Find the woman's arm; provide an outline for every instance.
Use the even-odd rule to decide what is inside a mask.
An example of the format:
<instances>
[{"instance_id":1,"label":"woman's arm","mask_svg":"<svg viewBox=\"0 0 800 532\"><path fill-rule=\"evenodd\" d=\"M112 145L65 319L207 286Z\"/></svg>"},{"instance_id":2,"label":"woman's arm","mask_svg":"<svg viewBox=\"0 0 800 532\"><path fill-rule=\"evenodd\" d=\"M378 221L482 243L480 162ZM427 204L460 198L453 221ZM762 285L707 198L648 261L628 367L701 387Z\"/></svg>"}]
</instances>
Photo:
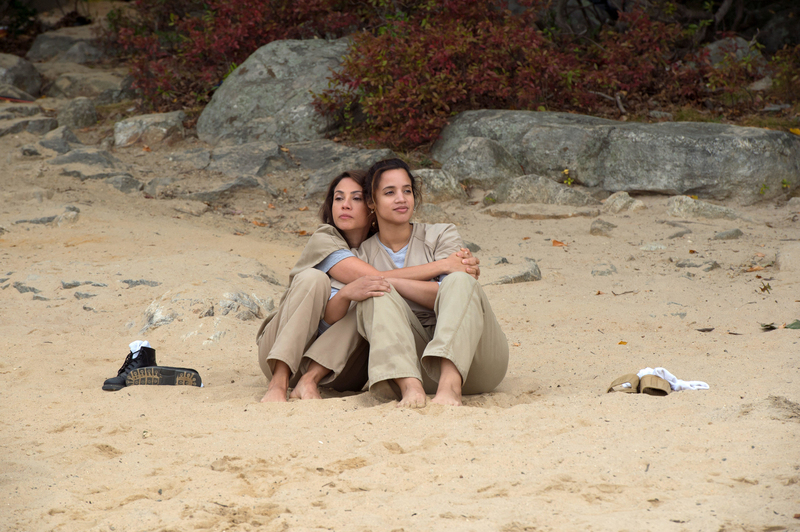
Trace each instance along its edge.
<instances>
[{"instance_id":1,"label":"woman's arm","mask_svg":"<svg viewBox=\"0 0 800 532\"><path fill-rule=\"evenodd\" d=\"M331 325L344 317L347 312L352 301L362 301L371 297L380 297L385 293L391 291L391 286L385 278L377 276L365 276L359 278L343 287L328 301L323 319L327 324Z\"/></svg>"},{"instance_id":2,"label":"woman's arm","mask_svg":"<svg viewBox=\"0 0 800 532\"><path fill-rule=\"evenodd\" d=\"M394 278L387 279L391 284L403 298L416 303L426 308L433 310L438 291L439 283L430 281L422 281Z\"/></svg>"},{"instance_id":3,"label":"woman's arm","mask_svg":"<svg viewBox=\"0 0 800 532\"><path fill-rule=\"evenodd\" d=\"M466 247L452 254L448 258L421 265L391 270L391 278L427 281L438 276L461 271L469 274L477 279L480 274L479 261ZM380 276L388 274L376 269L367 263L355 257L350 257L340 261L328 271L331 277L343 283L350 283L363 276Z\"/></svg>"}]
</instances>

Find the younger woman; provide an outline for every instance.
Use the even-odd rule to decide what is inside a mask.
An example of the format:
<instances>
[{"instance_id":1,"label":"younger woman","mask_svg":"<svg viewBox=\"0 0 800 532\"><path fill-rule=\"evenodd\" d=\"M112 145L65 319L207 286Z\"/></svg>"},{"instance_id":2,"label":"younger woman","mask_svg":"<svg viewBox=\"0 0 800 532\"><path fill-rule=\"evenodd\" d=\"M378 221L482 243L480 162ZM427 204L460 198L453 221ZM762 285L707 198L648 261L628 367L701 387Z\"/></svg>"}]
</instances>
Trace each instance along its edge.
<instances>
[{"instance_id":1,"label":"younger woman","mask_svg":"<svg viewBox=\"0 0 800 532\"><path fill-rule=\"evenodd\" d=\"M461 238L452 224L429 224L409 223L419 196L417 183L408 166L398 158L375 163L368 173L365 191L369 207L375 210L379 232L361 244L357 256L382 271L395 289L379 298L366 299L357 304L358 331L370 342L368 373L370 390L378 395L400 397L399 406L421 407L425 405L427 393L435 393L432 403L461 405L463 394L490 392L503 380L507 369L509 351L507 341L477 280L464 273L457 272L424 281L394 278L398 268L428 264L442 259L461 248Z\"/></svg>"},{"instance_id":2,"label":"younger woman","mask_svg":"<svg viewBox=\"0 0 800 532\"><path fill-rule=\"evenodd\" d=\"M338 390L360 390L366 381L366 358L368 347L356 331L355 308L348 315L349 303L383 295L392 289L376 269L356 258L350 250L359 246L370 232L373 220L363 196L364 172L350 171L337 176L330 185L320 212L323 223L312 236L290 274L290 284L276 311L265 319L257 334L259 365L270 381L262 402L285 402L290 382L295 385L291 397L303 399L320 397L317 385L322 382ZM466 249L453 254L436 263L416 268L407 268L398 272L399 276L418 279L455 271L479 275L478 262Z\"/></svg>"}]
</instances>

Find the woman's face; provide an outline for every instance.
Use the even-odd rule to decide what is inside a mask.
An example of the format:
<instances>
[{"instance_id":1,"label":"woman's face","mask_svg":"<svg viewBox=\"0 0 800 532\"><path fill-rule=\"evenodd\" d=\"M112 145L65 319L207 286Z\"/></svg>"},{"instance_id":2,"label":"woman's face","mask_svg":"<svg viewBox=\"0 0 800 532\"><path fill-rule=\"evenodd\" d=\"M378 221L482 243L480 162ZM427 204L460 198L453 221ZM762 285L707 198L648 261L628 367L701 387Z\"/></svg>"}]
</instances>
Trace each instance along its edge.
<instances>
[{"instance_id":1,"label":"woman's face","mask_svg":"<svg viewBox=\"0 0 800 532\"><path fill-rule=\"evenodd\" d=\"M342 232L350 232L361 231L368 227L370 223L369 216L369 211L363 196L362 187L355 181L351 178L343 178L335 187L333 198L332 213L335 226Z\"/></svg>"},{"instance_id":2,"label":"woman's face","mask_svg":"<svg viewBox=\"0 0 800 532\"><path fill-rule=\"evenodd\" d=\"M381 176L379 182L375 189L375 210L379 225L383 223L396 224L405 224L409 222L413 213L415 201L410 177L404 169L394 169L385 171Z\"/></svg>"}]
</instances>

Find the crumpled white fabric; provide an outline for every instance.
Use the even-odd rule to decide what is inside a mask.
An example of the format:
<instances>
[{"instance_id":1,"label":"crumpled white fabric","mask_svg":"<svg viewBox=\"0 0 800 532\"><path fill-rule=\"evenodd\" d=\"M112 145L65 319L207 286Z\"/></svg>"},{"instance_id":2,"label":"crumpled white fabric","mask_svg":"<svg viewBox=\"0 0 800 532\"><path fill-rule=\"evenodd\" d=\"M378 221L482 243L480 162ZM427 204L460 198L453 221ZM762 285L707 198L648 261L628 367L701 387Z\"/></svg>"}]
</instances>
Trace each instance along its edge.
<instances>
[{"instance_id":1,"label":"crumpled white fabric","mask_svg":"<svg viewBox=\"0 0 800 532\"><path fill-rule=\"evenodd\" d=\"M641 370L636 374L640 379L646 375L654 375L664 379L669 382L670 386L673 391L693 390L701 390L711 388L708 384L702 381L686 381L679 379L663 367L652 368L648 367ZM627 388L631 387L630 383L626 383L621 386Z\"/></svg>"},{"instance_id":2,"label":"crumpled white fabric","mask_svg":"<svg viewBox=\"0 0 800 532\"><path fill-rule=\"evenodd\" d=\"M149 341L144 341L138 340L129 344L130 351L132 354L132 358L134 359L138 357L139 352L142 347L146 347L151 348Z\"/></svg>"}]
</instances>

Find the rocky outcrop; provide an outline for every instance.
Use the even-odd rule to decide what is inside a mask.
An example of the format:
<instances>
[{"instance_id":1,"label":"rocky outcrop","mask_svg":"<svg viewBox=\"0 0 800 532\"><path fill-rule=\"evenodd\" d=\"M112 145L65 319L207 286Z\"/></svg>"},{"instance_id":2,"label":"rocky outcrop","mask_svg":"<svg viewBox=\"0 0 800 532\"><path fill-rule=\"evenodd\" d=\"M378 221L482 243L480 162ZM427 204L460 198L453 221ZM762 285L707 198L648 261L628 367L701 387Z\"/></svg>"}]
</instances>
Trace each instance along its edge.
<instances>
[{"instance_id":1,"label":"rocky outcrop","mask_svg":"<svg viewBox=\"0 0 800 532\"><path fill-rule=\"evenodd\" d=\"M226 78L200 116L197 127L199 139L212 144L224 143L241 144L257 141L271 141L281 144L319 139L332 125L331 121L317 114L312 105L312 93L326 90L331 70L338 67L348 48L347 40L326 41L318 40L295 40L275 41L260 48Z\"/></svg>"},{"instance_id":2,"label":"rocky outcrop","mask_svg":"<svg viewBox=\"0 0 800 532\"><path fill-rule=\"evenodd\" d=\"M33 65L24 59L14 55L0 53L0 83L8 84L34 97L39 95L42 84L42 80L41 76Z\"/></svg>"},{"instance_id":3,"label":"rocky outcrop","mask_svg":"<svg viewBox=\"0 0 800 532\"><path fill-rule=\"evenodd\" d=\"M183 138L184 132L183 122L187 117L182 110L169 113L161 113L135 116L117 122L114 127L114 142L117 147L124 147L140 142L148 145L176 139Z\"/></svg>"},{"instance_id":4,"label":"rocky outcrop","mask_svg":"<svg viewBox=\"0 0 800 532\"><path fill-rule=\"evenodd\" d=\"M800 185L800 138L786 133L769 130L708 123L670 123L646 124L618 122L586 116L543 112L483 110L463 112L445 129L431 154L445 165L452 157L457 157L460 146L473 142L472 137L484 137L502 145L519 163L526 174L535 174L557 180L566 168L575 182L591 187L600 187L609 192L645 192L665 194L690 194L713 200L730 200L745 205L791 192Z\"/></svg>"}]
</instances>

